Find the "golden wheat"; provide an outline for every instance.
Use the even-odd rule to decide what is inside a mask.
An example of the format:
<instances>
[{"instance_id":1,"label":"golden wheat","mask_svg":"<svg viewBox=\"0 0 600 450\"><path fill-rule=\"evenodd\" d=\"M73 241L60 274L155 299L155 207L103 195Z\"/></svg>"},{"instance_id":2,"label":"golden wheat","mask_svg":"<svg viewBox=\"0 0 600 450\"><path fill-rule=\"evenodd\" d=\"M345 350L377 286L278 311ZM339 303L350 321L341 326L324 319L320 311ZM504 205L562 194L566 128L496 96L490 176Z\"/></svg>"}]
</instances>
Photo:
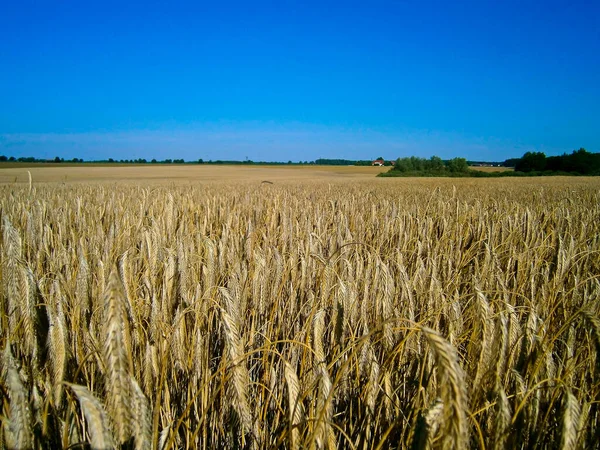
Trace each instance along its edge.
<instances>
[{"instance_id":1,"label":"golden wheat","mask_svg":"<svg viewBox=\"0 0 600 450\"><path fill-rule=\"evenodd\" d=\"M0 186L1 205L0 294L0 347L4 349L0 385L1 447L47 448L89 446L93 448L396 448L591 448L600 440L600 181L578 178L499 180L380 179L368 180L275 180L272 185L253 181L175 184L45 184L35 174L36 182Z\"/></svg>"}]
</instances>

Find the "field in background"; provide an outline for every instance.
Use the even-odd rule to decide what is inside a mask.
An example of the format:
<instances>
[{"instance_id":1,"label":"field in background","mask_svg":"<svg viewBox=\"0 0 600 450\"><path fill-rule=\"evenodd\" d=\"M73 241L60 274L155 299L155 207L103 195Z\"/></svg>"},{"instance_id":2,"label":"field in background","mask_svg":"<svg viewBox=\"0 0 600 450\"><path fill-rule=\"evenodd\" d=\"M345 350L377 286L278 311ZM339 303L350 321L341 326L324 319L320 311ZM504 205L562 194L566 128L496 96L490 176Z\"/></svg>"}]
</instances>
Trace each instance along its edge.
<instances>
[{"instance_id":1,"label":"field in background","mask_svg":"<svg viewBox=\"0 0 600 450\"><path fill-rule=\"evenodd\" d=\"M135 166L113 164L96 166L78 165L63 167L55 165L47 165L43 167L12 167L0 166L0 183L21 183L28 182L28 170L31 174L34 182L82 182L122 181L135 182L139 181L186 182L242 181L283 180L333 179L350 177L355 178L372 178L379 173L387 171L389 167L351 166L315 166L311 165L299 166L266 166L254 165L250 166L236 165L143 165Z\"/></svg>"},{"instance_id":2,"label":"field in background","mask_svg":"<svg viewBox=\"0 0 600 450\"><path fill-rule=\"evenodd\" d=\"M86 442L93 448L238 448L330 449L339 448L593 448L600 439L600 257L600 178L558 177L506 179L374 178L380 167L314 167L162 166L30 169L33 185L23 169L0 169L1 226L0 329L0 440L9 448L64 448Z\"/></svg>"},{"instance_id":3,"label":"field in background","mask_svg":"<svg viewBox=\"0 0 600 450\"><path fill-rule=\"evenodd\" d=\"M469 169L476 170L484 172L493 172L514 171L514 168L508 167L500 167L480 166L469 166Z\"/></svg>"}]
</instances>

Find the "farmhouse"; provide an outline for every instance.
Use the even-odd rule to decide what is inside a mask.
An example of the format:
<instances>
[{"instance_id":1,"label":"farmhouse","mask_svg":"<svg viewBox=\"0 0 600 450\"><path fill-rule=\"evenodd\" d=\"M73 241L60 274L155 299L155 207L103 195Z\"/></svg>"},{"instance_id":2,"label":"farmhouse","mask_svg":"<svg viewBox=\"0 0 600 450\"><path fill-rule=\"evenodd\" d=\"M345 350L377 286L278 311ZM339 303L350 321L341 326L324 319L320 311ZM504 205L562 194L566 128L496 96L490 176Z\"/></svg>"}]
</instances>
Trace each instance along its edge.
<instances>
[{"instance_id":1,"label":"farmhouse","mask_svg":"<svg viewBox=\"0 0 600 450\"><path fill-rule=\"evenodd\" d=\"M374 166L382 166L386 165L386 161L384 159L380 158L371 162L371 165ZM395 165L395 161L390 161L389 160L388 165Z\"/></svg>"}]
</instances>

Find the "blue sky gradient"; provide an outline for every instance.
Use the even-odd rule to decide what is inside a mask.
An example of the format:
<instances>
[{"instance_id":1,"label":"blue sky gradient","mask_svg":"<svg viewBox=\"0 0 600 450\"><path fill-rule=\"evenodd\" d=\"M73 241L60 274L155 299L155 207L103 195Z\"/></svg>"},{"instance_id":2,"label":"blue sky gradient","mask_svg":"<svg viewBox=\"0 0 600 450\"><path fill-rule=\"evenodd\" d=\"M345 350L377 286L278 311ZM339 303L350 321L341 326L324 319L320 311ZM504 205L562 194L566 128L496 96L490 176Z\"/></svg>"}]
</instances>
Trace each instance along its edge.
<instances>
[{"instance_id":1,"label":"blue sky gradient","mask_svg":"<svg viewBox=\"0 0 600 450\"><path fill-rule=\"evenodd\" d=\"M503 160L531 150L553 155L582 147L600 152L600 1L508 1L336 2L134 2L3 2L0 6L0 155L97 159L163 158L299 161L329 158L365 159L439 155L443 158L458 156L476 160Z\"/></svg>"}]
</instances>

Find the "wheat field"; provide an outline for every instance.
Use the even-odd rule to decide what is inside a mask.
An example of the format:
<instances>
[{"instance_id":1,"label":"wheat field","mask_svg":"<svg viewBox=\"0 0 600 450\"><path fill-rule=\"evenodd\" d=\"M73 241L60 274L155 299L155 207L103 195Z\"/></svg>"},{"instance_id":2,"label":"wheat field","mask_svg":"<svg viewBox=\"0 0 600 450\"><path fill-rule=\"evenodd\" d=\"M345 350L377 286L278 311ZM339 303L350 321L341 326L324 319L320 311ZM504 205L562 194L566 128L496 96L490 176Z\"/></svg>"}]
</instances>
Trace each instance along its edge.
<instances>
[{"instance_id":1,"label":"wheat field","mask_svg":"<svg viewBox=\"0 0 600 450\"><path fill-rule=\"evenodd\" d=\"M65 165L47 164L31 167L16 167L10 163L0 163L0 184L28 183L30 174L35 182L48 183L58 182L65 183L92 183L113 182L122 183L126 181L145 184L173 184L192 183L229 184L238 180L243 182L264 181L330 181L341 179L364 180L371 179L379 173L388 171L390 167L291 165L274 165L270 166L252 165L156 165L152 164L140 165L94 165L82 164L69 166Z\"/></svg>"},{"instance_id":2,"label":"wheat field","mask_svg":"<svg viewBox=\"0 0 600 450\"><path fill-rule=\"evenodd\" d=\"M589 178L499 179L382 179L343 177L274 177L271 185L255 178L183 183L127 182L35 182L20 179L1 185L0 440L5 448L266 449L414 449L593 448L599 443L600 357L600 180Z\"/></svg>"}]
</instances>

